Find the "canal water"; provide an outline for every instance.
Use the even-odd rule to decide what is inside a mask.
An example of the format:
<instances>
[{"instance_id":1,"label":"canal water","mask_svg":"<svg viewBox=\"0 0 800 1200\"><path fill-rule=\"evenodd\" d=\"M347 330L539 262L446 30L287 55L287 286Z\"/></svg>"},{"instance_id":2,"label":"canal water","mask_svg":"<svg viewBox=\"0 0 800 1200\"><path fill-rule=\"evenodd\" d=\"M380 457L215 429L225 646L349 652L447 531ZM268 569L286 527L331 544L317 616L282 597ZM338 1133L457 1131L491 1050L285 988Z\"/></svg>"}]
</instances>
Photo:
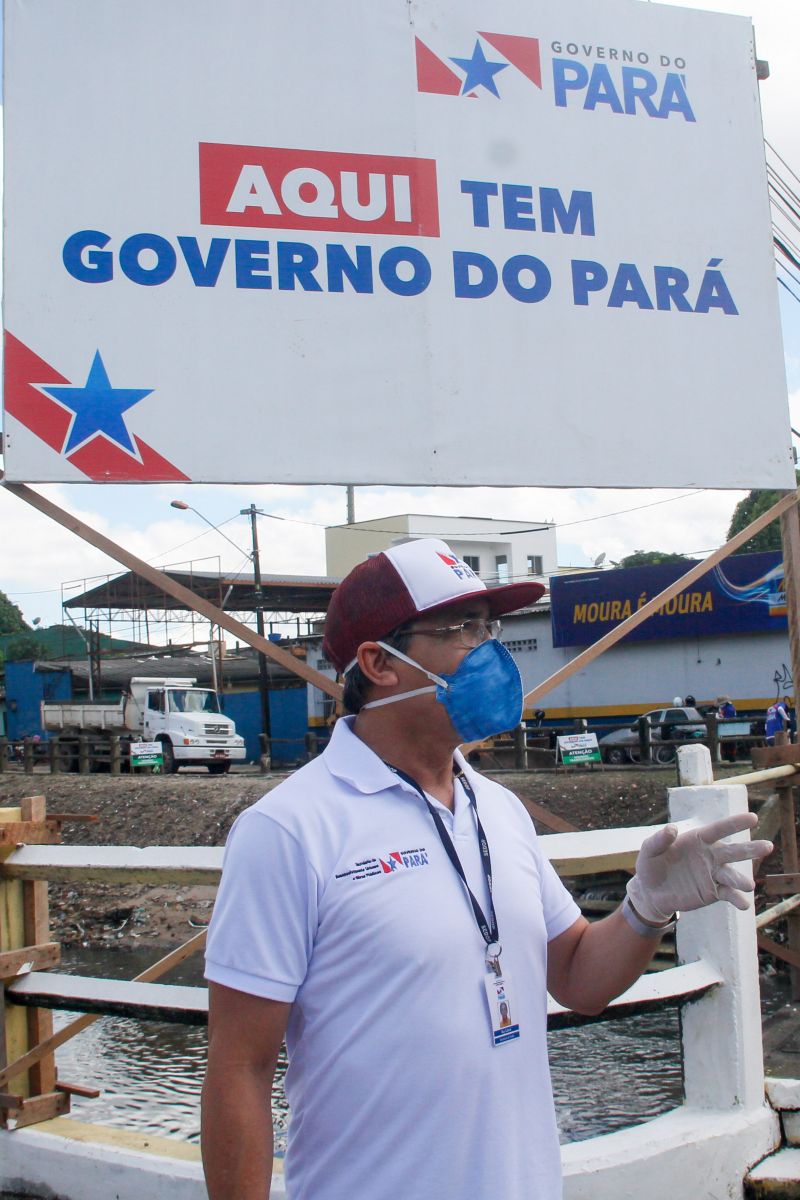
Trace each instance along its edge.
<instances>
[{"instance_id":1,"label":"canal water","mask_svg":"<svg viewBox=\"0 0 800 1200\"><path fill-rule=\"evenodd\" d=\"M104 1016L56 1052L60 1077L69 1082L101 1089L101 1096L94 1100L74 1099L72 1116L77 1119L199 1142L199 1095L206 1059L206 1028ZM677 1011L671 1010L551 1033L548 1037L557 1117L562 1142L581 1140L649 1119L682 1103L682 1079ZM64 969L76 973L130 979L154 960L151 953L64 950ZM276 1077L273 1100L276 1151L284 1151L288 1113L282 1085L283 1063ZM778 976L761 981L766 1010L774 1010L788 999L788 983ZM202 959L200 955L171 973L168 982L201 985ZM67 1013L55 1013L57 1028L73 1018Z\"/></svg>"}]
</instances>

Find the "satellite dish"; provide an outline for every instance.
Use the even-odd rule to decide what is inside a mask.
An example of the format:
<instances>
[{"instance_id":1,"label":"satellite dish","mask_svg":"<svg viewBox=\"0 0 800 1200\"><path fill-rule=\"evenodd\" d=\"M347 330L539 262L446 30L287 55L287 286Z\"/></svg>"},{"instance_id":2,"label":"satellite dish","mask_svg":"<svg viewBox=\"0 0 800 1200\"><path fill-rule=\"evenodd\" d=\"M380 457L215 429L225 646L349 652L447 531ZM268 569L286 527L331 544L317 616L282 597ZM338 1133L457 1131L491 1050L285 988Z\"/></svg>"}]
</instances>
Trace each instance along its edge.
<instances>
[{"instance_id":1,"label":"satellite dish","mask_svg":"<svg viewBox=\"0 0 800 1200\"><path fill-rule=\"evenodd\" d=\"M594 561L594 566L598 567L605 561L606 557L606 552L602 552Z\"/></svg>"},{"instance_id":2,"label":"satellite dish","mask_svg":"<svg viewBox=\"0 0 800 1200\"><path fill-rule=\"evenodd\" d=\"M38 626L41 622L41 617L37 617L32 619L32 625L34 626Z\"/></svg>"}]
</instances>

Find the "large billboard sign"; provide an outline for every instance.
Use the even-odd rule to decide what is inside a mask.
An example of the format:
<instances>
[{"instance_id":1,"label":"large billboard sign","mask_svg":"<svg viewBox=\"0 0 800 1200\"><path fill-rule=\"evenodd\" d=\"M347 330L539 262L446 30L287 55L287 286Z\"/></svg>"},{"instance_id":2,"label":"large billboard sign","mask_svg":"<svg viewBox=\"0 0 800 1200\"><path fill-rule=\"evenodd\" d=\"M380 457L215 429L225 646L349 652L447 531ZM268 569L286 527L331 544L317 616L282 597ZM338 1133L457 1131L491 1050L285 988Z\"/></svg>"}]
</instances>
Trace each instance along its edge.
<instances>
[{"instance_id":1,"label":"large billboard sign","mask_svg":"<svg viewBox=\"0 0 800 1200\"><path fill-rule=\"evenodd\" d=\"M5 14L5 466L11 481L147 481L748 487L794 487L752 31L748 19L627 0L497 0L489 10L477 0L331 4L324 0L226 0L13 0ZM741 434L757 420L758 438Z\"/></svg>"},{"instance_id":2,"label":"large billboard sign","mask_svg":"<svg viewBox=\"0 0 800 1200\"><path fill-rule=\"evenodd\" d=\"M660 610L627 635L628 640L652 640L787 630L787 610L782 555L777 551L729 556L686 590L665 603ZM552 577L550 587L553 646L590 646L696 565L693 560L635 568L585 572Z\"/></svg>"}]
</instances>

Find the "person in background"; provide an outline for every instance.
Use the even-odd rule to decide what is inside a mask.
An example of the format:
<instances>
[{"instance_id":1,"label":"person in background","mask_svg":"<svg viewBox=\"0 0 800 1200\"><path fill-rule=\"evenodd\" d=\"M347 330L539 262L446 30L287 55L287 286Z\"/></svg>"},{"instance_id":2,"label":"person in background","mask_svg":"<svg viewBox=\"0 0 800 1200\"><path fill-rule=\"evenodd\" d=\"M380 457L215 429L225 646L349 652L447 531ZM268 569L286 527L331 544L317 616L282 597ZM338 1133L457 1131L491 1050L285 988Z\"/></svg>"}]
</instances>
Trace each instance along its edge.
<instances>
[{"instance_id":1,"label":"person in background","mask_svg":"<svg viewBox=\"0 0 800 1200\"><path fill-rule=\"evenodd\" d=\"M781 737L789 726L789 715L782 701L777 701L769 706L766 713L765 728L765 738L767 745L776 745L776 735L781 743L785 740Z\"/></svg>"},{"instance_id":2,"label":"person in background","mask_svg":"<svg viewBox=\"0 0 800 1200\"><path fill-rule=\"evenodd\" d=\"M737 716L737 711L730 697L724 695L717 698L717 716L721 719L728 719Z\"/></svg>"},{"instance_id":3,"label":"person in background","mask_svg":"<svg viewBox=\"0 0 800 1200\"><path fill-rule=\"evenodd\" d=\"M603 919L588 923L555 872L522 803L509 790L472 769L458 747L516 728L522 718L524 691L515 660L499 639L499 616L532 602L545 590L533 582L489 587L439 539L420 539L393 546L356 566L333 593L325 622L324 654L344 677L344 708L325 750L238 817L229 838L208 938L206 972L210 984L208 1069L203 1092L202 1150L209 1200L267 1200L272 1167L271 1091L275 1064L285 1034L289 1063L284 1085L291 1112L285 1168L286 1194L293 1200L343 1200L408 1195L420 1200L555 1200L562 1196L559 1141L547 1057L546 993L571 1010L597 1015L644 971L678 911L724 901L745 910L754 886L751 872L737 867L771 851L770 842L722 839L752 829L757 817L747 812L681 832L669 823L644 840L622 905Z\"/></svg>"},{"instance_id":4,"label":"person in background","mask_svg":"<svg viewBox=\"0 0 800 1200\"><path fill-rule=\"evenodd\" d=\"M796 714L792 699L788 696L784 696L782 703L787 715L788 720L786 730L789 733L790 741L794 742L796 737Z\"/></svg>"}]
</instances>

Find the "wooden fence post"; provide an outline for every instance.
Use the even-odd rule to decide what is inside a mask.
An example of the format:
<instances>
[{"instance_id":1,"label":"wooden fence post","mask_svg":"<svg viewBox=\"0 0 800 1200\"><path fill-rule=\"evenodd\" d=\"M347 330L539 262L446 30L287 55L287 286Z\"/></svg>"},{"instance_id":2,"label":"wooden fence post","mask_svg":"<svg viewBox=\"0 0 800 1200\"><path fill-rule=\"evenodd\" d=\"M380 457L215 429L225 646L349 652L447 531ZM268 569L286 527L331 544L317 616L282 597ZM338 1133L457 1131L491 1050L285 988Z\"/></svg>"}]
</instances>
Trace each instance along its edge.
<instances>
[{"instance_id":1,"label":"wooden fence post","mask_svg":"<svg viewBox=\"0 0 800 1200\"><path fill-rule=\"evenodd\" d=\"M49 942L48 885L46 881L23 881L22 889L24 946L38 946ZM51 1093L55 1090L56 1072L54 1055L49 1055L29 1071L30 1092L36 1095ZM30 1047L37 1044L53 1034L52 1013L48 1010L32 1008L26 1011L28 1040ZM22 821L44 822L46 815L46 801L44 795L22 799L20 807Z\"/></svg>"},{"instance_id":2,"label":"wooden fence post","mask_svg":"<svg viewBox=\"0 0 800 1200\"><path fill-rule=\"evenodd\" d=\"M120 775L121 771L121 745L119 735L111 735L109 747L109 770L112 775Z\"/></svg>"},{"instance_id":3,"label":"wooden fence post","mask_svg":"<svg viewBox=\"0 0 800 1200\"><path fill-rule=\"evenodd\" d=\"M8 770L9 756L9 745L7 737L0 737L0 773L4 773Z\"/></svg>"},{"instance_id":4,"label":"wooden fence post","mask_svg":"<svg viewBox=\"0 0 800 1200\"><path fill-rule=\"evenodd\" d=\"M47 882L0 879L0 954L21 949L32 954L48 941ZM56 1091L56 1073L54 1055L50 1054L13 1079L13 1095L23 1098L21 1108L8 1103L5 1096L0 1107L0 1124L25 1124L69 1111L69 1098ZM52 1035L52 1017L49 1011L0 1003L0 1018L4 1024L0 1039L0 1056L4 1066L20 1057L32 1046ZM26 822L44 823L46 813L44 796L23 799L20 808L0 808L0 831L5 823ZM14 842L0 846L0 861L14 850ZM0 977L0 1001L4 1001L3 981Z\"/></svg>"},{"instance_id":5,"label":"wooden fence post","mask_svg":"<svg viewBox=\"0 0 800 1200\"><path fill-rule=\"evenodd\" d=\"M89 738L85 735L80 735L78 739L78 744L79 770L80 774L90 774Z\"/></svg>"},{"instance_id":6,"label":"wooden fence post","mask_svg":"<svg viewBox=\"0 0 800 1200\"><path fill-rule=\"evenodd\" d=\"M519 770L523 770L527 769L527 732L525 724L521 723L513 730L514 754L514 761L515 769Z\"/></svg>"},{"instance_id":7,"label":"wooden fence post","mask_svg":"<svg viewBox=\"0 0 800 1200\"><path fill-rule=\"evenodd\" d=\"M34 744L31 738L27 737L23 741L23 766L25 774L32 774L34 767Z\"/></svg>"},{"instance_id":8,"label":"wooden fence post","mask_svg":"<svg viewBox=\"0 0 800 1200\"><path fill-rule=\"evenodd\" d=\"M711 713L705 719L708 746L711 757L712 763L720 763L721 759L720 754L719 729L718 717L716 713Z\"/></svg>"},{"instance_id":9,"label":"wooden fence post","mask_svg":"<svg viewBox=\"0 0 800 1200\"><path fill-rule=\"evenodd\" d=\"M637 721L638 729L639 746L640 760L642 764L650 763L651 757L651 729L649 716L640 716Z\"/></svg>"}]
</instances>

